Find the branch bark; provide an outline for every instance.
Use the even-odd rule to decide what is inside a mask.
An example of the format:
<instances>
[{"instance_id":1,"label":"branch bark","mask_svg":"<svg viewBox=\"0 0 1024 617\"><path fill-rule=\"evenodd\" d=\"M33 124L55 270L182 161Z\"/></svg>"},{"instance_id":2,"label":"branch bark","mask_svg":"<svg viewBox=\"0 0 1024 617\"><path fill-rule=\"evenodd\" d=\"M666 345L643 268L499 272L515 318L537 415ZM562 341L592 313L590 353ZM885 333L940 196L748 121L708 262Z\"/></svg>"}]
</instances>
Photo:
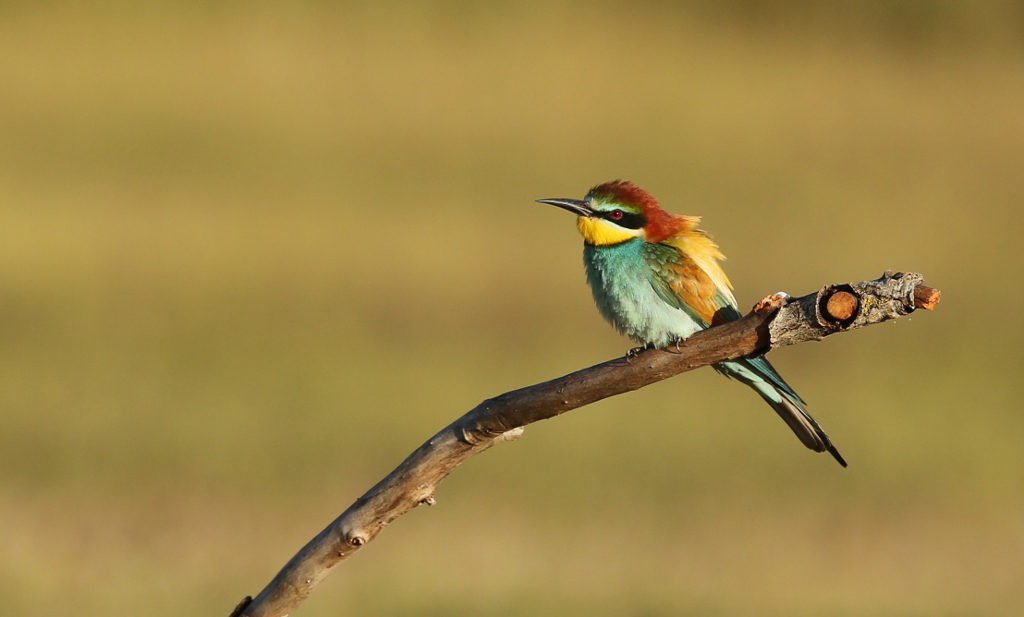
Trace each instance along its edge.
<instances>
[{"instance_id":1,"label":"branch bark","mask_svg":"<svg viewBox=\"0 0 1024 617\"><path fill-rule=\"evenodd\" d=\"M230 617L284 617L296 609L335 566L366 544L394 519L421 504L433 505L435 488L458 464L496 444L518 438L526 425L714 363L811 340L903 316L921 307L930 310L938 303L939 292L923 285L920 274L887 272L879 279L865 282L825 286L819 292L795 299L781 293L765 298L754 307L754 311L739 320L696 333L679 348L653 349L628 357L614 359L550 381L508 392L483 402L432 437L307 544L284 567L255 599L244 598Z\"/></svg>"}]
</instances>

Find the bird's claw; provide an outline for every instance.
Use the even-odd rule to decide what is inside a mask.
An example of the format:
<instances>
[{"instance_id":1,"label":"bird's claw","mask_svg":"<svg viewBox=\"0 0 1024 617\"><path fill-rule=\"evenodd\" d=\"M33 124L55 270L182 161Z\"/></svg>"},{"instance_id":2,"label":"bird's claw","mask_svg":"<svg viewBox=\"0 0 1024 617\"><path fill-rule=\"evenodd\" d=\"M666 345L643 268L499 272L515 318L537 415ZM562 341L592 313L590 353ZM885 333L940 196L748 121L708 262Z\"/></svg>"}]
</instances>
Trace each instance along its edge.
<instances>
[{"instance_id":1,"label":"bird's claw","mask_svg":"<svg viewBox=\"0 0 1024 617\"><path fill-rule=\"evenodd\" d=\"M686 340L682 338L678 338L675 342L673 346L675 347L675 351L670 353L682 354L682 347L686 347Z\"/></svg>"},{"instance_id":2,"label":"bird's claw","mask_svg":"<svg viewBox=\"0 0 1024 617\"><path fill-rule=\"evenodd\" d=\"M632 348L628 350L625 356L627 362L631 362L634 359L641 353L651 348L650 344L645 344L645 345L637 347Z\"/></svg>"}]
</instances>

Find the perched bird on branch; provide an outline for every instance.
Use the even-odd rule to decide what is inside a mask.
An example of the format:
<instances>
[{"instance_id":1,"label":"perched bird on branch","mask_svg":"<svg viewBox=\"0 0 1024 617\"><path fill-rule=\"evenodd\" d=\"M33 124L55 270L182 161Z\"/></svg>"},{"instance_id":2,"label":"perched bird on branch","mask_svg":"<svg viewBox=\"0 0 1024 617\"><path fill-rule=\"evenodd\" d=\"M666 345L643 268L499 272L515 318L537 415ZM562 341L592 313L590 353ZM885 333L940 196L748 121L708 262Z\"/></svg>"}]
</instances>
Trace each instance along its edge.
<instances>
[{"instance_id":1,"label":"perched bird on branch","mask_svg":"<svg viewBox=\"0 0 1024 617\"><path fill-rule=\"evenodd\" d=\"M599 311L617 330L646 347L663 347L679 345L694 332L741 318L730 282L718 262L725 257L706 234L697 228L699 217L676 215L664 211L654 197L631 182L615 181L596 186L582 199L543 199L538 202L557 206L578 215L577 226L584 239L584 260L588 281ZM766 359L749 357L713 364L716 371L750 386L779 414L806 447L818 452L828 451L843 467L847 464L827 435L807 411L805 402L781 377Z\"/></svg>"}]
</instances>

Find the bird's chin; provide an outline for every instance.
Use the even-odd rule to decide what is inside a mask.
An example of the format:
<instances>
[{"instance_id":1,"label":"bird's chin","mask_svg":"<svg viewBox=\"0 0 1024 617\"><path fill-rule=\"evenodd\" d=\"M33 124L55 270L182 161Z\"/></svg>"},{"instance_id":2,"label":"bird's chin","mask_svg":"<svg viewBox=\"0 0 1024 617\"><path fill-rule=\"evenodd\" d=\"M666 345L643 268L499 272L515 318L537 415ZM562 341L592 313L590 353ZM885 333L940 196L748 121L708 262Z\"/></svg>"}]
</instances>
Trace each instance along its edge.
<instances>
[{"instance_id":1,"label":"bird's chin","mask_svg":"<svg viewBox=\"0 0 1024 617\"><path fill-rule=\"evenodd\" d=\"M631 230L625 229L599 218L587 216L579 216L577 220L577 226L586 243L596 246L604 246L617 244L640 237L643 230Z\"/></svg>"}]
</instances>

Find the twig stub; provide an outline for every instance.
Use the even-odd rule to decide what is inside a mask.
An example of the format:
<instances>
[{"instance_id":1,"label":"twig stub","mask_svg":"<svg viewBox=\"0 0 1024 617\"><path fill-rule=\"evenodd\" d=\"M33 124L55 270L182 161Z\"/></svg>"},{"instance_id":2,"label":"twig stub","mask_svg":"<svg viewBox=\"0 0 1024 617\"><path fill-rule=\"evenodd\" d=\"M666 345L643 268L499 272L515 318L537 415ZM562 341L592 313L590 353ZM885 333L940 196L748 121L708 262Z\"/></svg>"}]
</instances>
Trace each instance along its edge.
<instances>
[{"instance_id":1,"label":"twig stub","mask_svg":"<svg viewBox=\"0 0 1024 617\"><path fill-rule=\"evenodd\" d=\"M939 290L920 284L914 288L914 307L932 311L939 302L941 298L941 293Z\"/></svg>"},{"instance_id":2,"label":"twig stub","mask_svg":"<svg viewBox=\"0 0 1024 617\"><path fill-rule=\"evenodd\" d=\"M242 613L251 603L253 599L251 596L245 596L233 610L229 617L240 617Z\"/></svg>"},{"instance_id":3,"label":"twig stub","mask_svg":"<svg viewBox=\"0 0 1024 617\"><path fill-rule=\"evenodd\" d=\"M819 325L829 331L840 331L848 329L858 317L860 310L860 298L852 285L845 284L822 287L818 294L816 309L816 315Z\"/></svg>"},{"instance_id":4,"label":"twig stub","mask_svg":"<svg viewBox=\"0 0 1024 617\"><path fill-rule=\"evenodd\" d=\"M844 291L840 291L833 294L828 300L826 304L827 313L834 319L838 321L842 321L849 320L855 313L859 306L859 300L851 293Z\"/></svg>"},{"instance_id":5,"label":"twig stub","mask_svg":"<svg viewBox=\"0 0 1024 617\"><path fill-rule=\"evenodd\" d=\"M776 311L793 298L784 292L778 292L760 300L752 309L755 314L762 315L767 315Z\"/></svg>"}]
</instances>

